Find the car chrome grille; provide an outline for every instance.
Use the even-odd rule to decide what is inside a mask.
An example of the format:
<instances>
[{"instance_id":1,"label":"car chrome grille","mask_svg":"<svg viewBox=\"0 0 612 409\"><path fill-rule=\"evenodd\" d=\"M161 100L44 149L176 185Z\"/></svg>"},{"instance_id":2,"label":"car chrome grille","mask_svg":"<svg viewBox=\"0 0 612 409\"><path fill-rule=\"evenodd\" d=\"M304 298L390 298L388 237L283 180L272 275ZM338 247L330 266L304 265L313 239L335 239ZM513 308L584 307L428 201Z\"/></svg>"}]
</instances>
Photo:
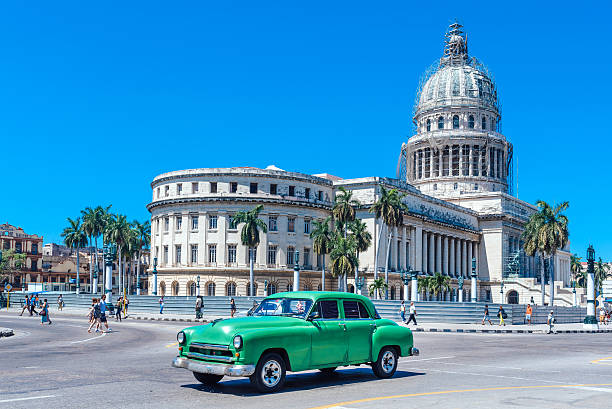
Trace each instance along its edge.
<instances>
[{"instance_id":1,"label":"car chrome grille","mask_svg":"<svg viewBox=\"0 0 612 409\"><path fill-rule=\"evenodd\" d=\"M188 357L203 360L216 360L226 362L232 361L232 352L230 351L228 346L224 345L201 343L194 342L189 345L189 350L187 354Z\"/></svg>"}]
</instances>

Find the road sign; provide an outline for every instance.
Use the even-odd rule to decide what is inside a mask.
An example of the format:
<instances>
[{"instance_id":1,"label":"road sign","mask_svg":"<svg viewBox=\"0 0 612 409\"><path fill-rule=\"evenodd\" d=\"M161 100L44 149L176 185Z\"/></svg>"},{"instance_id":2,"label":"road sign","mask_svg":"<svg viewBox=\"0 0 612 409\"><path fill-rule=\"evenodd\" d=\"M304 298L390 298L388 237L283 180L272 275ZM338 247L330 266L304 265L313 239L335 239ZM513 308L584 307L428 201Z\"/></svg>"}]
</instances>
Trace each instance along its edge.
<instances>
[{"instance_id":1,"label":"road sign","mask_svg":"<svg viewBox=\"0 0 612 409\"><path fill-rule=\"evenodd\" d=\"M5 287L6 291L9 292L13 289L11 288L13 288L11 284L6 284Z\"/></svg>"}]
</instances>

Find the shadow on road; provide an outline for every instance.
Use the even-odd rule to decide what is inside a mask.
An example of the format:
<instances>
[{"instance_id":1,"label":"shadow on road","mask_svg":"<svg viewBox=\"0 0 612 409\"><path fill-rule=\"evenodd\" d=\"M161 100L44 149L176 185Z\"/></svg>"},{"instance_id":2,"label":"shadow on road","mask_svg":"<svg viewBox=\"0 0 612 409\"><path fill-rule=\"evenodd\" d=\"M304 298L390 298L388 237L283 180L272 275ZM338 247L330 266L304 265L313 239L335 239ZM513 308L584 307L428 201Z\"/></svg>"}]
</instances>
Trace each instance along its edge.
<instances>
[{"instance_id":1,"label":"shadow on road","mask_svg":"<svg viewBox=\"0 0 612 409\"><path fill-rule=\"evenodd\" d=\"M329 375L318 372L299 373L287 375L285 387L276 393L284 393L314 389L325 387L345 385L381 380L374 376L370 368L353 368L351 369L337 370L333 374ZM226 394L248 397L251 396L261 396L250 383L249 378L224 378L225 380L214 386L208 386L198 383L181 385L181 387L194 389L204 392ZM392 379L405 378L423 375L426 373L403 371L397 370Z\"/></svg>"}]
</instances>

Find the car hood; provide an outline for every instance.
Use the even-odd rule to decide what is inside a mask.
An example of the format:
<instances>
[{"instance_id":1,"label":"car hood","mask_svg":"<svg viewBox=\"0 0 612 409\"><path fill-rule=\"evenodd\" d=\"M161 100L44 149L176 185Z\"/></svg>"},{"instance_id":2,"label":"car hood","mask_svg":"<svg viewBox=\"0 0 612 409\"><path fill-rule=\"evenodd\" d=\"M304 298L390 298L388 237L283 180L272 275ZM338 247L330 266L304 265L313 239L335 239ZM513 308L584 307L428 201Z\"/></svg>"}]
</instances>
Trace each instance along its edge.
<instances>
[{"instance_id":1,"label":"car hood","mask_svg":"<svg viewBox=\"0 0 612 409\"><path fill-rule=\"evenodd\" d=\"M306 321L302 319L290 317L268 316L251 316L246 317L218 320L206 325L187 328L183 331L186 333L188 342L199 342L224 345L229 345L235 335L239 334L244 331L282 327L288 327L303 326L308 325Z\"/></svg>"}]
</instances>

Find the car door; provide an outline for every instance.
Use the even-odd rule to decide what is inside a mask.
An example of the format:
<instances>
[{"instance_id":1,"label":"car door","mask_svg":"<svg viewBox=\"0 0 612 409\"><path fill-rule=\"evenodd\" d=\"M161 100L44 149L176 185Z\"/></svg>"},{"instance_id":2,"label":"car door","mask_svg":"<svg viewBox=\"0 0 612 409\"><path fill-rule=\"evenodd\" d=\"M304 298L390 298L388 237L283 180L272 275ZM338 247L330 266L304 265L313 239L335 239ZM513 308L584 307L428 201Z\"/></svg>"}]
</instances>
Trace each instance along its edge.
<instances>
[{"instance_id":1,"label":"car door","mask_svg":"<svg viewBox=\"0 0 612 409\"><path fill-rule=\"evenodd\" d=\"M346 340L346 333L345 324L340 315L338 300L334 299L318 300L313 310L318 316L311 321L314 328L314 333L312 334L311 365L314 367L320 367L324 365L334 366L345 362L348 346Z\"/></svg>"},{"instance_id":2,"label":"car door","mask_svg":"<svg viewBox=\"0 0 612 409\"><path fill-rule=\"evenodd\" d=\"M376 326L373 319L369 315L364 305L360 302L356 300L342 300L343 307L344 321L346 329L348 349L348 362L356 363L371 362L372 334Z\"/></svg>"}]
</instances>

